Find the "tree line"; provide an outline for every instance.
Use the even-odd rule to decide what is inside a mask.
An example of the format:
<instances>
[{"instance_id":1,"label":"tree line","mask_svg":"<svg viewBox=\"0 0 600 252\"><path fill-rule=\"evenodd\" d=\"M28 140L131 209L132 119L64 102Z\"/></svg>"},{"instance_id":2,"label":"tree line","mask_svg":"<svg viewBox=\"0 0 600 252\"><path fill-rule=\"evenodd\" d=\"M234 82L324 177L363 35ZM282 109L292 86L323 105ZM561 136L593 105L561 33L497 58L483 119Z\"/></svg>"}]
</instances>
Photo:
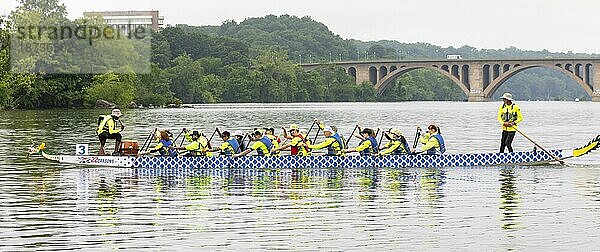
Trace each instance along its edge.
<instances>
[{"instance_id":1,"label":"tree line","mask_svg":"<svg viewBox=\"0 0 600 252\"><path fill-rule=\"evenodd\" d=\"M151 35L148 71L141 73L128 69L79 74L83 69L67 69L73 73L16 73L11 70L11 49L9 36L21 22L41 26L100 24L102 20L91 18L68 20L65 6L57 0L19 0L20 6L8 16L0 19L0 109L25 109L67 107L91 107L99 98L125 107L131 103L160 106L173 103L268 102L382 101L437 100L465 100L465 94L448 79L432 71L418 70L399 77L383 96L378 97L370 83L357 84L343 69L329 64L313 71L304 71L298 64L302 57L304 61L325 62L343 60L361 60L361 51L366 51L364 59L380 59L439 58L444 53L461 54L465 57L509 57L526 57L530 55L554 55L547 52L522 51L512 48L501 50L479 50L470 47L444 48L422 43L405 44L394 41L366 42L344 39L330 31L326 26L307 17L298 17L286 15L247 19L240 23L225 21L222 25L197 27L182 25L167 27ZM505 86L530 87L521 89L523 99L585 97L585 93L565 77L553 72L533 72L520 74ZM127 42L99 41L97 45L108 57L101 58L103 65L134 64L145 56ZM73 56L74 60L79 60L75 52L66 51L56 43L46 56L18 63L49 66L59 69L67 68L60 62L52 61L52 56ZM96 63L82 60L75 65L85 68Z\"/></svg>"}]
</instances>

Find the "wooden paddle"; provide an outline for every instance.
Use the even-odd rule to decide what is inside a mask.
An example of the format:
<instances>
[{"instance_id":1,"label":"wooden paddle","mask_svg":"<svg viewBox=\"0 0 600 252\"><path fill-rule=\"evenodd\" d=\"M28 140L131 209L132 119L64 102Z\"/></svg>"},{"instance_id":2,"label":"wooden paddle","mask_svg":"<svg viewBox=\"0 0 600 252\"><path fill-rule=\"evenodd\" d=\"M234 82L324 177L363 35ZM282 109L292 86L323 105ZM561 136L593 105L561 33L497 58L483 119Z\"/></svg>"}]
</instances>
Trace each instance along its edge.
<instances>
[{"instance_id":1,"label":"wooden paddle","mask_svg":"<svg viewBox=\"0 0 600 252\"><path fill-rule=\"evenodd\" d=\"M318 121L319 120L315 119L312 124L307 133L306 137L308 137L314 126Z\"/></svg>"},{"instance_id":2,"label":"wooden paddle","mask_svg":"<svg viewBox=\"0 0 600 252\"><path fill-rule=\"evenodd\" d=\"M360 125L356 125L352 132L350 136L346 141L345 144L345 146L348 146L348 144L352 138L357 128L358 130L359 126Z\"/></svg>"},{"instance_id":3,"label":"wooden paddle","mask_svg":"<svg viewBox=\"0 0 600 252\"><path fill-rule=\"evenodd\" d=\"M421 134L421 132L420 134L421 130L420 127L417 127L417 132L416 130L415 138L413 144L413 149L417 149L416 148L418 144L418 140Z\"/></svg>"},{"instance_id":4,"label":"wooden paddle","mask_svg":"<svg viewBox=\"0 0 600 252\"><path fill-rule=\"evenodd\" d=\"M541 149L551 157L557 161L562 165L563 165L566 163L548 151L533 140L521 131L515 127L514 129L520 134L525 137L525 138L531 142L536 146Z\"/></svg>"},{"instance_id":5,"label":"wooden paddle","mask_svg":"<svg viewBox=\"0 0 600 252\"><path fill-rule=\"evenodd\" d=\"M245 145L245 143L244 143L246 138L248 135L249 134L244 134L243 139L242 137L241 143L238 143L238 145L237 149L236 149L234 154L240 153L239 152L242 145ZM235 136L234 137L235 139ZM236 140L237 142L237 139Z\"/></svg>"},{"instance_id":6,"label":"wooden paddle","mask_svg":"<svg viewBox=\"0 0 600 252\"><path fill-rule=\"evenodd\" d=\"M321 130L321 126L318 120L315 120L315 124L316 123L318 127L317 128L317 132L313 141L312 140L313 145L316 141ZM308 138L308 133L307 136Z\"/></svg>"},{"instance_id":7,"label":"wooden paddle","mask_svg":"<svg viewBox=\"0 0 600 252\"><path fill-rule=\"evenodd\" d=\"M147 138L144 143L140 149L139 151L138 149L138 156L139 154L139 153L144 152L144 148L145 150L147 143L149 147L150 144L150 141L151 139L155 134L157 130L157 128L155 128Z\"/></svg>"}]
</instances>

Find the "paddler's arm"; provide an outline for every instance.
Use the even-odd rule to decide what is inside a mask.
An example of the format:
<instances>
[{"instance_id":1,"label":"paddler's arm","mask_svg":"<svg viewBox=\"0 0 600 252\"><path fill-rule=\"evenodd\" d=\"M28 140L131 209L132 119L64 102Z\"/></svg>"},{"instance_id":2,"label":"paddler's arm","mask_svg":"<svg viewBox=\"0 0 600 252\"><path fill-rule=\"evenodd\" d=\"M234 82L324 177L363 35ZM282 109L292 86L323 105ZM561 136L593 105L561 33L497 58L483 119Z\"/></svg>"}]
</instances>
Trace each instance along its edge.
<instances>
[{"instance_id":1,"label":"paddler's arm","mask_svg":"<svg viewBox=\"0 0 600 252\"><path fill-rule=\"evenodd\" d=\"M314 145L313 145L310 144L306 146L310 149L314 149L316 150L324 148L330 145L333 141L337 141L333 138L326 138L322 143Z\"/></svg>"},{"instance_id":2,"label":"paddler's arm","mask_svg":"<svg viewBox=\"0 0 600 252\"><path fill-rule=\"evenodd\" d=\"M232 156L235 157L244 156L248 154L254 150L258 150L261 146L262 144L263 146L265 145L261 143L263 142L257 141L254 144L243 152Z\"/></svg>"},{"instance_id":3,"label":"paddler's arm","mask_svg":"<svg viewBox=\"0 0 600 252\"><path fill-rule=\"evenodd\" d=\"M439 142L438 144L437 138L433 137L430 137L428 142L423 146L422 145L421 151L425 151L429 150L433 148L439 147Z\"/></svg>"},{"instance_id":4,"label":"paddler's arm","mask_svg":"<svg viewBox=\"0 0 600 252\"><path fill-rule=\"evenodd\" d=\"M395 151L399 147L401 143L398 141L393 141L395 142L391 142L385 145L386 149L382 150L380 153L380 155L388 155Z\"/></svg>"},{"instance_id":5,"label":"paddler's arm","mask_svg":"<svg viewBox=\"0 0 600 252\"><path fill-rule=\"evenodd\" d=\"M293 136L292 136L288 134L286 129L284 128L286 127L281 127L283 133L283 137L286 139L291 139L289 140L293 139Z\"/></svg>"},{"instance_id":6,"label":"paddler's arm","mask_svg":"<svg viewBox=\"0 0 600 252\"><path fill-rule=\"evenodd\" d=\"M353 136L361 140L362 141L366 140L365 139L362 135L358 133L354 133L354 135Z\"/></svg>"},{"instance_id":7,"label":"paddler's arm","mask_svg":"<svg viewBox=\"0 0 600 252\"><path fill-rule=\"evenodd\" d=\"M288 143L284 145L277 148L272 149L271 152L271 153L287 149L288 148L291 146L291 143Z\"/></svg>"},{"instance_id":8,"label":"paddler's arm","mask_svg":"<svg viewBox=\"0 0 600 252\"><path fill-rule=\"evenodd\" d=\"M190 131L186 131L184 135L185 139L189 142L192 142L193 141L191 136L189 132Z\"/></svg>"},{"instance_id":9,"label":"paddler's arm","mask_svg":"<svg viewBox=\"0 0 600 252\"><path fill-rule=\"evenodd\" d=\"M144 155L150 153L154 153L160 150L163 146L162 142L159 142L154 148L146 152L142 152L138 154L140 155Z\"/></svg>"},{"instance_id":10,"label":"paddler's arm","mask_svg":"<svg viewBox=\"0 0 600 252\"><path fill-rule=\"evenodd\" d=\"M345 150L345 152L359 152L364 150L370 147L371 146L371 142L369 141L365 141L363 140L360 145L355 148L350 148Z\"/></svg>"},{"instance_id":11,"label":"paddler's arm","mask_svg":"<svg viewBox=\"0 0 600 252\"><path fill-rule=\"evenodd\" d=\"M191 143L181 148L188 151L193 151L198 150L200 149L199 142L195 141L192 141Z\"/></svg>"},{"instance_id":12,"label":"paddler's arm","mask_svg":"<svg viewBox=\"0 0 600 252\"><path fill-rule=\"evenodd\" d=\"M238 154L233 155L233 157L236 157L245 156L251 152L252 151L254 151L250 148L246 149L245 151Z\"/></svg>"},{"instance_id":13,"label":"paddler's arm","mask_svg":"<svg viewBox=\"0 0 600 252\"><path fill-rule=\"evenodd\" d=\"M323 130L324 130L325 126L323 122L316 120L315 121L315 122L320 129Z\"/></svg>"},{"instance_id":14,"label":"paddler's arm","mask_svg":"<svg viewBox=\"0 0 600 252\"><path fill-rule=\"evenodd\" d=\"M523 115L522 115L520 107L517 105L514 106L516 111L517 117L517 118L514 123L514 125L518 125L519 123L523 121Z\"/></svg>"},{"instance_id":15,"label":"paddler's arm","mask_svg":"<svg viewBox=\"0 0 600 252\"><path fill-rule=\"evenodd\" d=\"M223 151L227 149L229 144L228 142L223 142L219 147L215 147L211 149L207 150L207 152L212 152Z\"/></svg>"},{"instance_id":16,"label":"paddler's arm","mask_svg":"<svg viewBox=\"0 0 600 252\"><path fill-rule=\"evenodd\" d=\"M423 144L427 144L428 143L431 136L429 133L427 133L425 134L420 136L419 138L419 142Z\"/></svg>"}]
</instances>

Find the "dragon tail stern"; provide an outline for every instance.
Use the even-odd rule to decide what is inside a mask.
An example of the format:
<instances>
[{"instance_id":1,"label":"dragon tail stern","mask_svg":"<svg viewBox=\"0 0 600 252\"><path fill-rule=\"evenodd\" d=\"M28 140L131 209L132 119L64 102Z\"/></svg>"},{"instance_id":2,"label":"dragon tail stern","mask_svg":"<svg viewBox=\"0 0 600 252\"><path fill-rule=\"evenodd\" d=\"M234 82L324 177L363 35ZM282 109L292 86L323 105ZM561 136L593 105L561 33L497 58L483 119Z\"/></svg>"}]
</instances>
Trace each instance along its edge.
<instances>
[{"instance_id":1,"label":"dragon tail stern","mask_svg":"<svg viewBox=\"0 0 600 252\"><path fill-rule=\"evenodd\" d=\"M600 135L597 136L597 137L588 143L584 146L573 150L573 156L575 157L579 157L587 154L599 148L600 146Z\"/></svg>"}]
</instances>

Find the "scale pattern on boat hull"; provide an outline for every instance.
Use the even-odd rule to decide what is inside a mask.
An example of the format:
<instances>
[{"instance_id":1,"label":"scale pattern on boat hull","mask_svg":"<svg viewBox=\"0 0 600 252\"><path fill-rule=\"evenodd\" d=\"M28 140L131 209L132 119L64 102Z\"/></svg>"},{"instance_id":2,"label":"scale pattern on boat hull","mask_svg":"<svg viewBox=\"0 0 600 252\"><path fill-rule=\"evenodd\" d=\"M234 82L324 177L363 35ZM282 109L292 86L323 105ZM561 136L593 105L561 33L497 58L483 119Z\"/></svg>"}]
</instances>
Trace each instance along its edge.
<instances>
[{"instance_id":1,"label":"scale pattern on boat hull","mask_svg":"<svg viewBox=\"0 0 600 252\"><path fill-rule=\"evenodd\" d=\"M518 164L524 164L547 163L555 160L544 152L538 151L535 152L495 153L473 154L425 155L386 156L382 157L364 156L347 156L343 157L323 156L301 157L284 156L278 157L265 157L251 156L235 158L227 157L205 158L181 157L144 157L136 158L132 166L136 168L163 169L264 169L291 168L404 168L408 167L421 168L450 167L464 167L487 166ZM563 157L561 150L552 150L552 154L559 158Z\"/></svg>"}]
</instances>

